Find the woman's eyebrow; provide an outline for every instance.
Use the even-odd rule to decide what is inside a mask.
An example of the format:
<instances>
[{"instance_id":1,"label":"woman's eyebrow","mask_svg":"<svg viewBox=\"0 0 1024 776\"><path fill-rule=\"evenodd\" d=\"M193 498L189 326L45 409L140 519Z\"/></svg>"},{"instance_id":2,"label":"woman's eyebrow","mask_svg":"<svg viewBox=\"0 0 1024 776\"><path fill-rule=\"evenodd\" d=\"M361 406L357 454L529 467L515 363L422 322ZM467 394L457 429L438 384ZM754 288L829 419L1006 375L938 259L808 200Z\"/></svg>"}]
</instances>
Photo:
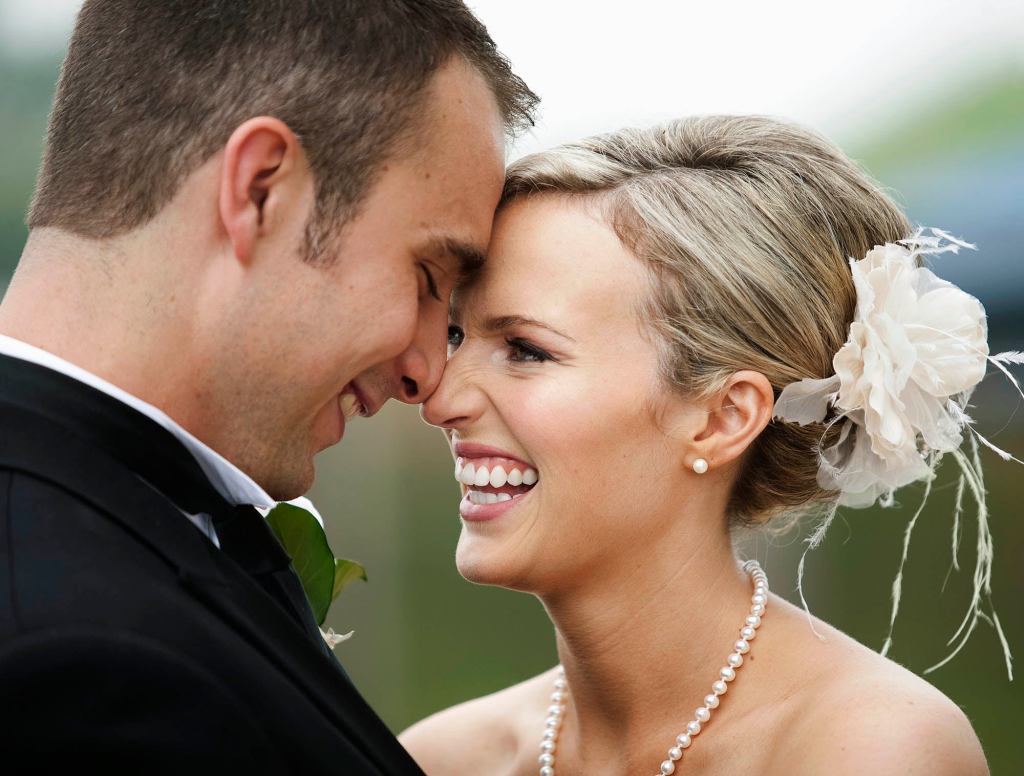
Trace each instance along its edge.
<instances>
[{"instance_id":1,"label":"woman's eyebrow","mask_svg":"<svg viewBox=\"0 0 1024 776\"><path fill-rule=\"evenodd\" d=\"M493 333L517 326L531 326L541 328L557 335L567 340L576 343L575 339L548 324L538 320L520 315L503 315L489 318L483 323L483 330L487 333Z\"/></svg>"}]
</instances>

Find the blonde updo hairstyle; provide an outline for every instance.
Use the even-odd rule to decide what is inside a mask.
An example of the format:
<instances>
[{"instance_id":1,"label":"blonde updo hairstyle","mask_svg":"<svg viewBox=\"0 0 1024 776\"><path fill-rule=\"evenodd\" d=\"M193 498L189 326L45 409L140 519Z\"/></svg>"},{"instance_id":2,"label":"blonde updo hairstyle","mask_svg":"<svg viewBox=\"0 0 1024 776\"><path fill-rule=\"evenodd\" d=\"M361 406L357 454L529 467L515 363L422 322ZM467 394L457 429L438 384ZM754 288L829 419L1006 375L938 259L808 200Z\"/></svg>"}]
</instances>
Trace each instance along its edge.
<instances>
[{"instance_id":1,"label":"blonde updo hairstyle","mask_svg":"<svg viewBox=\"0 0 1024 776\"><path fill-rule=\"evenodd\" d=\"M509 167L502 202L551 193L595 199L623 244L650 268L651 292L638 311L652 327L662 351L662 377L685 396L701 399L716 394L735 371L750 369L766 375L776 395L794 380L832 376L832 358L846 340L855 309L855 292L848 260L862 258L874 246L908 237L912 228L898 206L854 163L831 143L806 129L764 117L707 116L682 119L648 129L626 129L526 156ZM773 420L751 446L730 497L729 514L733 525L759 525L780 514L795 513L836 496L817 485L818 446L831 444L840 428L814 424L803 427Z\"/></svg>"}]
</instances>

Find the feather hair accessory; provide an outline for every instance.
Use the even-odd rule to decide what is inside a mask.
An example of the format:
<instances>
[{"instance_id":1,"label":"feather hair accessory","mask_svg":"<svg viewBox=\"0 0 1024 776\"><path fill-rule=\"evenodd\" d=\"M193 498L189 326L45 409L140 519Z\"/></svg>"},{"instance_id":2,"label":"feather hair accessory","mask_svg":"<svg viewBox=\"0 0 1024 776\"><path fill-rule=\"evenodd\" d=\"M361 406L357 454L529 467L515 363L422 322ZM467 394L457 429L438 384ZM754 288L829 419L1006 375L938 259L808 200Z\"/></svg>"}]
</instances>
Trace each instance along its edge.
<instances>
[{"instance_id":1,"label":"feather hair accessory","mask_svg":"<svg viewBox=\"0 0 1024 776\"><path fill-rule=\"evenodd\" d=\"M806 610L802 581L806 553L820 544L839 507L893 506L895 490L916 481L925 481L924 497L905 530L902 557L893 586L889 631L881 653L888 653L901 595L902 578L912 531L925 506L940 460L949 453L960 468L953 527L953 565L957 568L960 519L965 491L975 503L978 527L977 557L971 602L963 620L947 646L957 642L950 654L925 674L944 665L963 648L980 619L994 626L1002 646L1008 675L1012 681L1012 655L992 604L990 584L993 553L979 443L1008 461L1024 462L997 447L977 431L966 409L973 391L991 363L1005 375L1023 399L1024 393L1008 367L1024 363L1024 352L989 353L985 310L978 300L923 266L922 257L976 247L938 229L919 228L911 238L873 248L862 260L849 259L858 302L847 341L833 358L834 375L821 379L805 379L786 386L775 403L774 418L804 425L817 422L840 428L836 442L819 449L818 485L839 495L812 534L798 567L800 596Z\"/></svg>"}]
</instances>

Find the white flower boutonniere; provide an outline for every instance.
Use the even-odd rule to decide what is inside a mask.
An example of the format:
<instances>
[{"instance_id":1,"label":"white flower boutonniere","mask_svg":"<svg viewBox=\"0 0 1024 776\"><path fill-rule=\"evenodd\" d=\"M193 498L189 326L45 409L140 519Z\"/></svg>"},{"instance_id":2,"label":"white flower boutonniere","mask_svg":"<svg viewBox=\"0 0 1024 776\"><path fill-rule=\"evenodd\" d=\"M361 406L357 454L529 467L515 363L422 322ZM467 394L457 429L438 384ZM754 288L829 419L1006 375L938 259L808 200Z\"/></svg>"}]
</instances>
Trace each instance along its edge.
<instances>
[{"instance_id":1,"label":"white flower boutonniere","mask_svg":"<svg viewBox=\"0 0 1024 776\"><path fill-rule=\"evenodd\" d=\"M349 639L354 635L354 631L351 631L346 634L337 634L332 628L328 628L326 631L321 628L321 633L324 640L330 649L332 650L340 643Z\"/></svg>"}]
</instances>

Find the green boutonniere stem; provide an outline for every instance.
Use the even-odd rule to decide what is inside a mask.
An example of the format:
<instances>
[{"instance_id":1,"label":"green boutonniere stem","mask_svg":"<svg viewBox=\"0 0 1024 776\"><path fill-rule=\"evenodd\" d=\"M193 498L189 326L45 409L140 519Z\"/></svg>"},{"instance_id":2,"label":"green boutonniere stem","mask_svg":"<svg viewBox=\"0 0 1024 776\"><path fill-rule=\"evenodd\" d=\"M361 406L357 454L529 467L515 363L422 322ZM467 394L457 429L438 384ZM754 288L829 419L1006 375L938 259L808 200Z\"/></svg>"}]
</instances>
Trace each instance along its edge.
<instances>
[{"instance_id":1,"label":"green boutonniere stem","mask_svg":"<svg viewBox=\"0 0 1024 776\"><path fill-rule=\"evenodd\" d=\"M270 527L286 551L290 555L314 614L317 624L322 625L332 603L349 583L357 579L367 580L366 570L357 562L335 557L329 545L323 528L318 520L308 511L289 503L281 503L271 510L266 518Z\"/></svg>"}]
</instances>

